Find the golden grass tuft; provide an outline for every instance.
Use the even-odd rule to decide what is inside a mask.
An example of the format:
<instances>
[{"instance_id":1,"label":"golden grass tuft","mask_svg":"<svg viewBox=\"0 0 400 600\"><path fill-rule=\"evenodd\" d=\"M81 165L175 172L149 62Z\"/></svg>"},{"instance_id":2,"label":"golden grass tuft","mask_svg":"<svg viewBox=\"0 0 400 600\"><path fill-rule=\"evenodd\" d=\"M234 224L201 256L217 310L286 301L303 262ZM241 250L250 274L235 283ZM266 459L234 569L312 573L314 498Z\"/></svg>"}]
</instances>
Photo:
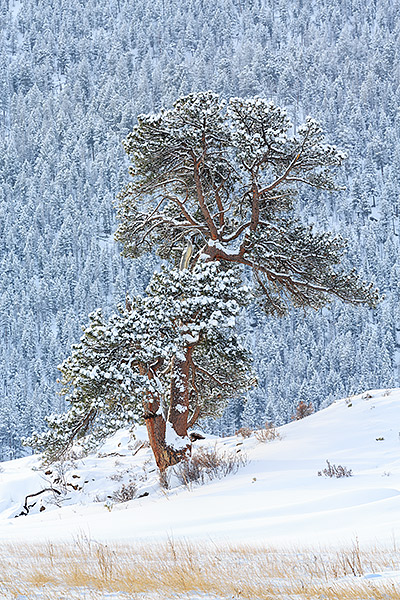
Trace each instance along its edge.
<instances>
[{"instance_id":1,"label":"golden grass tuft","mask_svg":"<svg viewBox=\"0 0 400 600\"><path fill-rule=\"evenodd\" d=\"M365 574L399 569L400 553L395 546L391 549L381 547L360 548L357 541L350 547L337 549L327 548L278 548L246 545L199 544L170 540L163 544L102 544L86 538L70 543L24 544L2 545L0 549L0 598L6 600L25 596L29 600L74 600L99 600L111 593L121 593L121 599L169 600L190 599L192 595L203 593L205 598L245 600L280 600L284 598L300 600L400 600L400 589L396 581L362 578Z\"/></svg>"},{"instance_id":2,"label":"golden grass tuft","mask_svg":"<svg viewBox=\"0 0 400 600\"><path fill-rule=\"evenodd\" d=\"M281 435L272 423L266 422L264 428L253 431L255 436L258 441L264 443L282 439Z\"/></svg>"}]
</instances>

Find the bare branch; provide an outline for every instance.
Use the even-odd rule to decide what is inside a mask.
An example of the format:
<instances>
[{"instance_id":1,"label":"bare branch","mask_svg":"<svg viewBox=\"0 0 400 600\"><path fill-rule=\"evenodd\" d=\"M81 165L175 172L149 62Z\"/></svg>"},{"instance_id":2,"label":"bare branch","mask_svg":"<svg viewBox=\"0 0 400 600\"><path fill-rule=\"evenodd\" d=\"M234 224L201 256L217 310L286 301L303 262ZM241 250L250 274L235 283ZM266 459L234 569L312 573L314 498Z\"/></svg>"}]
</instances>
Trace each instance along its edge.
<instances>
[{"instance_id":1,"label":"bare branch","mask_svg":"<svg viewBox=\"0 0 400 600\"><path fill-rule=\"evenodd\" d=\"M193 364L194 368L211 379L216 383L221 386L226 387L231 387L232 385L231 383L222 381L217 378L214 374L212 374L205 369L193 362Z\"/></svg>"},{"instance_id":2,"label":"bare branch","mask_svg":"<svg viewBox=\"0 0 400 600\"><path fill-rule=\"evenodd\" d=\"M294 158L289 165L283 174L276 180L271 184L260 191L259 192L259 196L263 195L265 193L274 189L287 179L288 176L291 171L294 167L300 156L299 152Z\"/></svg>"}]
</instances>

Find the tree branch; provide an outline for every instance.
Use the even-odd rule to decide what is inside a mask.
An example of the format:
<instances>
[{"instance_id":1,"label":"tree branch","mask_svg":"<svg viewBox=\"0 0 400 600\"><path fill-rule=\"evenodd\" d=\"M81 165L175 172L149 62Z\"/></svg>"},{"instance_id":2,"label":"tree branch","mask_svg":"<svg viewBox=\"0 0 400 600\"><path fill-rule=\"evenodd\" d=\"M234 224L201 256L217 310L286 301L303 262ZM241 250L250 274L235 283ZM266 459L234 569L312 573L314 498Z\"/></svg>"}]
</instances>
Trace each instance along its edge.
<instances>
[{"instance_id":1,"label":"tree branch","mask_svg":"<svg viewBox=\"0 0 400 600\"><path fill-rule=\"evenodd\" d=\"M271 184L263 189L259 192L259 196L260 196L269 191L271 191L278 186L284 181L285 181L298 160L300 156L300 152L291 162L284 173L276 180Z\"/></svg>"},{"instance_id":2,"label":"tree branch","mask_svg":"<svg viewBox=\"0 0 400 600\"><path fill-rule=\"evenodd\" d=\"M214 222L205 201L201 181L199 171L199 166L197 160L194 165L194 177L198 200L200 208L210 231L211 239L215 240L218 238L216 226Z\"/></svg>"}]
</instances>

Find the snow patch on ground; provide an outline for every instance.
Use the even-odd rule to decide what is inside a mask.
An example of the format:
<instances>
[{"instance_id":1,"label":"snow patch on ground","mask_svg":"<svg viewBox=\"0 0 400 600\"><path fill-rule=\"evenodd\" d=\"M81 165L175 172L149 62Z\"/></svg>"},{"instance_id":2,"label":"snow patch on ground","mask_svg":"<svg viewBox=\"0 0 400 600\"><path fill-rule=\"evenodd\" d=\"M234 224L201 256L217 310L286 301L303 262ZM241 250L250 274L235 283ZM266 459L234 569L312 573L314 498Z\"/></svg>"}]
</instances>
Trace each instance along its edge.
<instances>
[{"instance_id":1,"label":"snow patch on ground","mask_svg":"<svg viewBox=\"0 0 400 600\"><path fill-rule=\"evenodd\" d=\"M189 489L172 477L173 488L165 491L161 486L144 428L137 428L133 436L126 430L118 432L96 452L84 458L76 458L65 465L59 474L56 467L40 469L40 457L29 457L3 463L0 475L0 541L72 540L83 532L98 541L164 541L170 538L240 543L245 542L273 545L349 544L357 537L360 543L400 543L400 390L379 390L338 401L327 408L304 419L278 428L281 438L267 443L259 442L254 435L244 439L235 436L219 439L214 436L195 442L194 447L206 447L243 453L249 461L236 474ZM21 512L26 496L50 486L65 488L60 498L48 493L38 497L28 516L13 518ZM326 461L352 469L353 476L337 479L317 475L326 465ZM134 483L135 492L131 500L121 503L113 500L115 492ZM400 578L399 572L372 574L364 577Z\"/></svg>"}]
</instances>

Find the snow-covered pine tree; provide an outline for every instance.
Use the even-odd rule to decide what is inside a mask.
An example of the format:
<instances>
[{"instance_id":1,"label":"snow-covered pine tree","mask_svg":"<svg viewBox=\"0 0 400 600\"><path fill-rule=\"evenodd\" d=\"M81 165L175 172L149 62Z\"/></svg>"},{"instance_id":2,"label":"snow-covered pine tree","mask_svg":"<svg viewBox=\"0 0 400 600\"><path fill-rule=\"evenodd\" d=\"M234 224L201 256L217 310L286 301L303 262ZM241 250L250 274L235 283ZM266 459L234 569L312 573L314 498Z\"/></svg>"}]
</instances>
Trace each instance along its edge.
<instances>
[{"instance_id":1,"label":"snow-covered pine tree","mask_svg":"<svg viewBox=\"0 0 400 600\"><path fill-rule=\"evenodd\" d=\"M333 295L350 304L375 306L378 301L378 292L372 285L362 282L354 271L345 272L340 266L347 244L340 236L317 232L294 217L295 200L301 190L307 187L330 192L341 189L334 182L334 173L346 156L336 147L326 144L321 127L311 118L294 128L285 111L272 102L259 97L249 98L232 98L227 102L214 92L201 92L178 99L171 110L161 110L160 114L140 115L136 126L125 141L125 149L132 162L131 170L132 180L119 197L118 214L120 223L115 238L123 244L123 255L134 258L156 247L159 256L178 265L185 240L189 240L193 252L192 267L201 259L245 266L252 273L254 284L252 292L265 312L282 316L290 306L321 308Z\"/></svg>"},{"instance_id":2,"label":"snow-covered pine tree","mask_svg":"<svg viewBox=\"0 0 400 600\"><path fill-rule=\"evenodd\" d=\"M145 419L156 461L161 471L189 454L188 426L221 407L222 401L246 389L248 360L232 329L238 309L256 297L266 312L283 316L289 305L320 308L334 295L349 303L375 306L379 293L353 272L345 273L339 266L347 244L338 236L316 232L290 215L301 184L329 192L337 189L331 172L342 163L345 154L326 144L320 127L310 118L291 135L292 126L284 110L259 97L248 99L232 98L227 104L213 91L188 95L157 115L142 115L124 147L134 163L131 169L133 180L120 196L117 240L122 241L124 256L137 257L154 248L173 265L173 269L154 276L145 298L138 298L107 323L98 312L72 355L61 367L65 392L73 406L67 415L48 420L52 431L32 440L36 447L47 446L53 456L67 447L77 435L95 430L97 436L123 424L120 417L140 415ZM255 277L251 295L240 286L240 273L246 267Z\"/></svg>"},{"instance_id":3,"label":"snow-covered pine tree","mask_svg":"<svg viewBox=\"0 0 400 600\"><path fill-rule=\"evenodd\" d=\"M145 297L130 298L108 321L99 309L90 315L90 324L84 329L80 343L74 346L72 354L60 366L63 387L62 392L72 407L67 413L47 417L49 430L41 434L36 434L24 443L44 451L49 461L59 458L71 445L76 438L86 436L86 444L95 443L122 427L144 419L148 428L149 439L158 467L162 470L189 455L191 444L187 432L200 418L220 415L229 398L246 391L254 382L249 355L241 346L235 331L235 319L241 307L249 303L249 290L240 283L239 267L224 269L216 262L209 263L199 262L193 270L164 269L154 275Z\"/></svg>"},{"instance_id":4,"label":"snow-covered pine tree","mask_svg":"<svg viewBox=\"0 0 400 600\"><path fill-rule=\"evenodd\" d=\"M245 265L251 269L255 284L254 291L267 312L282 315L290 305L321 308L333 294L348 303L375 305L378 300L377 290L360 280L354 271L345 274L339 266L347 244L340 236L317 232L290 215L302 185L329 191L339 190L333 179L333 170L342 164L345 155L335 147L325 143L321 127L311 117L292 134L292 125L285 111L270 101L257 97L247 99L231 98L228 103L212 92L201 92L178 99L172 109L138 117L138 124L125 140L125 149L133 162L130 170L133 180L120 195L118 210L119 226L115 238L123 244L123 255L134 258L155 247L161 257L179 264L184 240L189 238L193 247L193 266L203 255L209 260Z\"/></svg>"}]
</instances>

